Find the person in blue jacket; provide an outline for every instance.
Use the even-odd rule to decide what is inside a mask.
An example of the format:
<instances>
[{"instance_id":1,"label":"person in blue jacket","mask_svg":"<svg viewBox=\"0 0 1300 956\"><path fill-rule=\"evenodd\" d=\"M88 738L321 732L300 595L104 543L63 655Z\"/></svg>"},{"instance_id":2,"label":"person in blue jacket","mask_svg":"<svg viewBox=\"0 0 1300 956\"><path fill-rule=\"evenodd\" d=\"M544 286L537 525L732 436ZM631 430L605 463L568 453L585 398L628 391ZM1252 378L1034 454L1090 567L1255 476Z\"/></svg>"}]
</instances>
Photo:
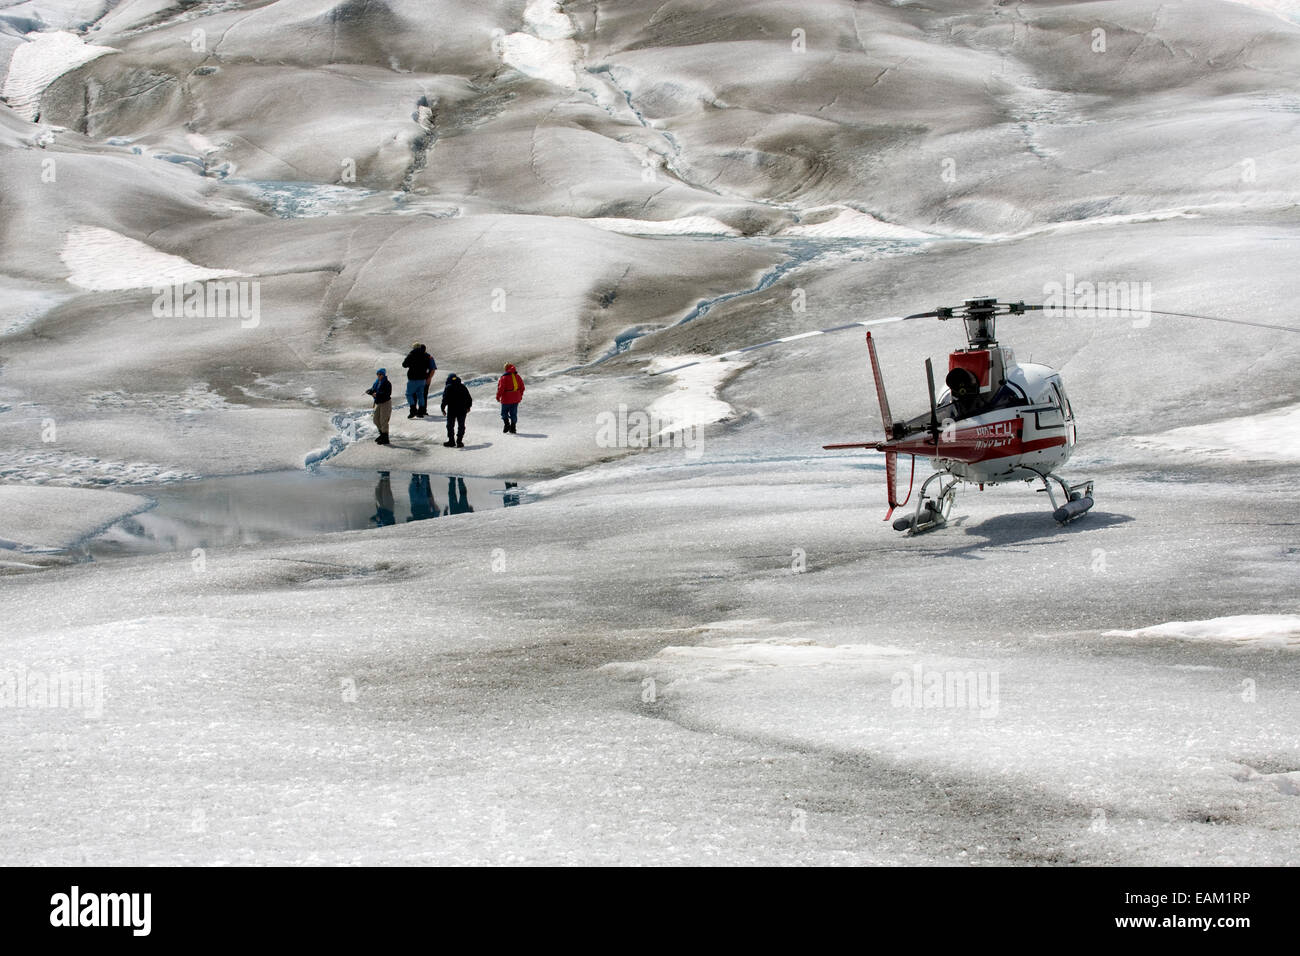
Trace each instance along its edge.
<instances>
[{"instance_id":1,"label":"person in blue jacket","mask_svg":"<svg viewBox=\"0 0 1300 956\"><path fill-rule=\"evenodd\" d=\"M388 433L391 410L392 385L386 374L386 369L381 368L376 371L376 380L366 392L374 401L374 409L372 419L379 432L376 443L386 445L390 443Z\"/></svg>"}]
</instances>

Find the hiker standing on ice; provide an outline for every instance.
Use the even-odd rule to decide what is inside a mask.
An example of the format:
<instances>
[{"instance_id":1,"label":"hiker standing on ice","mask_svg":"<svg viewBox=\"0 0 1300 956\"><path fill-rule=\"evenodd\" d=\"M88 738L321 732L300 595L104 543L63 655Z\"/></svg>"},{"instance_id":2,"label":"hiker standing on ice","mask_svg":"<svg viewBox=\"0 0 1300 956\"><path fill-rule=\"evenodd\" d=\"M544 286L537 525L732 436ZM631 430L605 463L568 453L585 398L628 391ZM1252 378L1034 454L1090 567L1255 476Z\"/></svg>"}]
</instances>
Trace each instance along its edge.
<instances>
[{"instance_id":1,"label":"hiker standing on ice","mask_svg":"<svg viewBox=\"0 0 1300 956\"><path fill-rule=\"evenodd\" d=\"M376 443L383 445L390 444L388 432L391 413L391 403L392 385L386 376L386 369L381 368L376 371L377 378L370 388L366 390L366 394L371 395L374 401L373 421L379 432Z\"/></svg>"},{"instance_id":2,"label":"hiker standing on ice","mask_svg":"<svg viewBox=\"0 0 1300 956\"><path fill-rule=\"evenodd\" d=\"M450 374L446 380L441 401L441 410L446 417L446 424L448 440L443 443L445 447L464 447L463 441L466 416L472 406L472 398L467 388L456 374Z\"/></svg>"},{"instance_id":3,"label":"hiker standing on ice","mask_svg":"<svg viewBox=\"0 0 1300 956\"><path fill-rule=\"evenodd\" d=\"M432 375L436 368L436 363L423 343L415 342L402 364L407 370L406 396L410 410L407 418L425 417L427 412L427 394Z\"/></svg>"},{"instance_id":4,"label":"hiker standing on ice","mask_svg":"<svg viewBox=\"0 0 1300 956\"><path fill-rule=\"evenodd\" d=\"M518 406L522 399L525 388L524 383L518 373L515 365L509 363L505 364L505 374L498 379L497 390L497 400L501 405L501 415L503 422L503 433L516 433Z\"/></svg>"}]
</instances>

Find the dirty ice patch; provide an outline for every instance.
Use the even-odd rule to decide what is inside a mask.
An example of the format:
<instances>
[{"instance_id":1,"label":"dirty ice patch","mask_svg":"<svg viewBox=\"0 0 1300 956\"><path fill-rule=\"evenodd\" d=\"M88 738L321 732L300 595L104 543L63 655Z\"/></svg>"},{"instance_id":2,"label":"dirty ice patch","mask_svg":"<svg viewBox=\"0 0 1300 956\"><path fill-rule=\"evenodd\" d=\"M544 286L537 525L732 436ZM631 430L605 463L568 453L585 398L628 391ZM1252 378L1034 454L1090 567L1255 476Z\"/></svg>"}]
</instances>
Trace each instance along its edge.
<instances>
[{"instance_id":1,"label":"dirty ice patch","mask_svg":"<svg viewBox=\"0 0 1300 956\"><path fill-rule=\"evenodd\" d=\"M718 397L718 390L726 379L746 365L733 362L702 362L671 372L673 384L668 393L655 400L647 409L651 422L656 423L657 430L653 437L661 437L688 430L697 431L707 425L726 420L732 415L733 410L729 404ZM702 356L661 356L650 362L647 371L653 373L701 359Z\"/></svg>"},{"instance_id":2,"label":"dirty ice patch","mask_svg":"<svg viewBox=\"0 0 1300 956\"><path fill-rule=\"evenodd\" d=\"M147 244L105 228L77 225L68 231L61 254L61 259L70 272L67 280L70 284L92 291L108 291L172 285L220 278L247 277L247 273L198 266L179 256L162 252Z\"/></svg>"},{"instance_id":3,"label":"dirty ice patch","mask_svg":"<svg viewBox=\"0 0 1300 956\"><path fill-rule=\"evenodd\" d=\"M18 116L29 121L35 121L40 111L40 98L45 89L59 76L102 55L117 52L109 47L87 44L74 34L66 32L51 32L31 35L13 52L1 94Z\"/></svg>"},{"instance_id":4,"label":"dirty ice patch","mask_svg":"<svg viewBox=\"0 0 1300 956\"><path fill-rule=\"evenodd\" d=\"M1104 632L1103 637L1138 638L1173 638L1192 641L1221 643L1235 646L1284 648L1290 650L1300 649L1300 615L1260 614L1256 615L1241 615L1189 622L1170 622L1133 630L1113 630Z\"/></svg>"},{"instance_id":5,"label":"dirty ice patch","mask_svg":"<svg viewBox=\"0 0 1300 956\"><path fill-rule=\"evenodd\" d=\"M880 220L864 212L845 206L831 206L812 210L801 214L801 221L780 231L779 235L789 236L824 238L934 239L931 234Z\"/></svg>"},{"instance_id":6,"label":"dirty ice patch","mask_svg":"<svg viewBox=\"0 0 1300 956\"><path fill-rule=\"evenodd\" d=\"M143 511L152 505L151 499L142 496L105 490L42 486L0 485L0 548L33 551L61 550L71 546L122 518Z\"/></svg>"},{"instance_id":7,"label":"dirty ice patch","mask_svg":"<svg viewBox=\"0 0 1300 956\"><path fill-rule=\"evenodd\" d=\"M1300 404L1263 413L1206 424L1181 427L1157 435L1135 436L1132 440L1139 445L1181 452L1190 452L1210 459L1227 461L1300 462Z\"/></svg>"},{"instance_id":8,"label":"dirty ice patch","mask_svg":"<svg viewBox=\"0 0 1300 956\"><path fill-rule=\"evenodd\" d=\"M666 220L642 220L610 217L578 219L587 224L608 231L632 235L701 235L735 237L742 236L740 231L712 217L704 216L687 216Z\"/></svg>"}]
</instances>

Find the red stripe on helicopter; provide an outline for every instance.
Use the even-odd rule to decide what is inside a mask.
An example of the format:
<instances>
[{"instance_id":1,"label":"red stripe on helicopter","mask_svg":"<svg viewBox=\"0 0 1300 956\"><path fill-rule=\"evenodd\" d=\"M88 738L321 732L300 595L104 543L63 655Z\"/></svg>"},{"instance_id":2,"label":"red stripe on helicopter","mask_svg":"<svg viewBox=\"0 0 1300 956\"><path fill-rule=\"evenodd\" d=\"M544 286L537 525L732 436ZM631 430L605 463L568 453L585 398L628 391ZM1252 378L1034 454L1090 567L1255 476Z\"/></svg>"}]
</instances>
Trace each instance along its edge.
<instances>
[{"instance_id":1,"label":"red stripe on helicopter","mask_svg":"<svg viewBox=\"0 0 1300 956\"><path fill-rule=\"evenodd\" d=\"M1020 417L993 423L958 428L950 435L941 432L937 447L931 443L928 435L904 439L896 443L888 443L887 448L901 452L935 458L974 463L1026 454L1067 444L1067 439L1064 435L1024 441L1021 437L1024 421Z\"/></svg>"}]
</instances>

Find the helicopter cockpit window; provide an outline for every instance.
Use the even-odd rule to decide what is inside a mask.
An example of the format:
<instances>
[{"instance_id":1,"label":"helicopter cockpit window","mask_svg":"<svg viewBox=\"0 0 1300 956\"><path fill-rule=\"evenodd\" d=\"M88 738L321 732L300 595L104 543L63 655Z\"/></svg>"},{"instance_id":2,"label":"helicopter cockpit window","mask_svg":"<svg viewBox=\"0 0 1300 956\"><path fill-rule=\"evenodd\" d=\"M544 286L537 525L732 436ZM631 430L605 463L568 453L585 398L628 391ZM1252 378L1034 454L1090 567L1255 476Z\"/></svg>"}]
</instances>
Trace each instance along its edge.
<instances>
[{"instance_id":1,"label":"helicopter cockpit window","mask_svg":"<svg viewBox=\"0 0 1300 956\"><path fill-rule=\"evenodd\" d=\"M993 395L981 395L973 376L959 368L948 374L946 382L950 389L940 404L950 408L954 417L963 418L999 409L1031 404L1026 394L1019 386L1005 381Z\"/></svg>"},{"instance_id":2,"label":"helicopter cockpit window","mask_svg":"<svg viewBox=\"0 0 1300 956\"><path fill-rule=\"evenodd\" d=\"M989 400L988 410L992 410L1029 404L1025 393L1017 386L1009 382L1005 382Z\"/></svg>"}]
</instances>

